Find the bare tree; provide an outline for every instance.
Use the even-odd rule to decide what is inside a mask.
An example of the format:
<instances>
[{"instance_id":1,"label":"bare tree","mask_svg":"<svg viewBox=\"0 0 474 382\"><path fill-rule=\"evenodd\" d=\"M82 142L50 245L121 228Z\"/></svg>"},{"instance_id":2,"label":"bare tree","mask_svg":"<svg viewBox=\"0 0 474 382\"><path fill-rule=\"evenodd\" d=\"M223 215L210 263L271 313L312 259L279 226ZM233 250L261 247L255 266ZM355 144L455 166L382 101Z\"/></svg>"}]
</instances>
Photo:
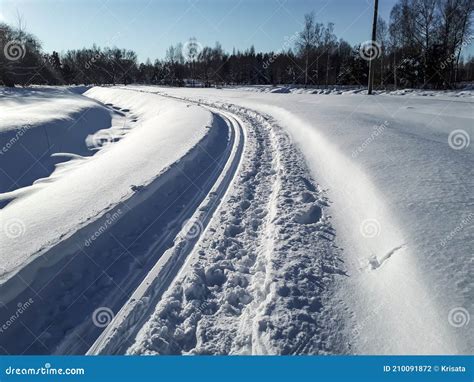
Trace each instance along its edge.
<instances>
[{"instance_id":1,"label":"bare tree","mask_svg":"<svg viewBox=\"0 0 474 382\"><path fill-rule=\"evenodd\" d=\"M439 23L439 17L438 8L439 0L413 0L412 6L413 10L413 24L414 30L413 37L420 46L422 50L423 58L423 64L424 68L423 73L423 83L426 87L428 80L428 64L430 51L432 47L432 40L434 39Z\"/></svg>"},{"instance_id":2,"label":"bare tree","mask_svg":"<svg viewBox=\"0 0 474 382\"><path fill-rule=\"evenodd\" d=\"M448 65L448 82L452 83L457 80L456 75L460 54L463 48L472 24L472 17L474 9L474 5L472 0L441 0L441 36Z\"/></svg>"},{"instance_id":3,"label":"bare tree","mask_svg":"<svg viewBox=\"0 0 474 382\"><path fill-rule=\"evenodd\" d=\"M305 61L304 82L305 87L307 87L308 81L308 74L310 55L315 49L318 42L318 37L321 33L320 31L321 25L315 22L315 16L313 11L312 13L306 14L304 24L303 31L299 32L299 37L296 43L298 49L300 53L304 58Z\"/></svg>"},{"instance_id":4,"label":"bare tree","mask_svg":"<svg viewBox=\"0 0 474 382\"><path fill-rule=\"evenodd\" d=\"M191 37L188 41L186 45L186 49L184 53L185 56L191 67L192 86L194 87L195 85L195 71L196 61L198 57L199 53L199 45L195 37Z\"/></svg>"},{"instance_id":5,"label":"bare tree","mask_svg":"<svg viewBox=\"0 0 474 382\"><path fill-rule=\"evenodd\" d=\"M385 53L387 44L388 28L387 24L383 18L379 17L377 25L377 41L380 45L380 83L382 87L384 84Z\"/></svg>"},{"instance_id":6,"label":"bare tree","mask_svg":"<svg viewBox=\"0 0 474 382\"><path fill-rule=\"evenodd\" d=\"M334 33L334 24L329 22L324 30L324 38L323 42L326 55L326 87L330 86L329 85L330 62L330 58L333 51L336 47L337 39Z\"/></svg>"}]
</instances>

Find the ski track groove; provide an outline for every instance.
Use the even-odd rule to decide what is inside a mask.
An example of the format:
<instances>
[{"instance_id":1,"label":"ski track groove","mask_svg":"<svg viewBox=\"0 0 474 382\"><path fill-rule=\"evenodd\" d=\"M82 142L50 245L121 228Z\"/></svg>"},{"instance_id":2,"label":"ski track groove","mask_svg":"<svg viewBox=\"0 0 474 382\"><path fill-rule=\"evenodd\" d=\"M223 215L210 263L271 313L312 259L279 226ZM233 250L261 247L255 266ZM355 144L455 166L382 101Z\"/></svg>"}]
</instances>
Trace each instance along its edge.
<instances>
[{"instance_id":1,"label":"ski track groove","mask_svg":"<svg viewBox=\"0 0 474 382\"><path fill-rule=\"evenodd\" d=\"M206 230L209 221L212 217L214 212L219 206L223 197L227 191L228 185L232 180L240 162L244 145L244 132L237 121L230 116L219 113L233 133L231 141L228 146L232 146L232 151L226 158L226 164L222 165L221 174L210 189L208 196L196 209L194 213L188 221L191 225L185 224L174 240L174 246L165 252L122 308L113 321L100 336L89 350L87 354L94 354L104 352L118 354L123 353L127 347L128 341L136 335L136 331L144 324L144 320L151 314L151 310L154 306L149 302L159 300L174 278L185 265L190 253L199 237L188 233L197 229L198 234Z\"/></svg>"}]
</instances>

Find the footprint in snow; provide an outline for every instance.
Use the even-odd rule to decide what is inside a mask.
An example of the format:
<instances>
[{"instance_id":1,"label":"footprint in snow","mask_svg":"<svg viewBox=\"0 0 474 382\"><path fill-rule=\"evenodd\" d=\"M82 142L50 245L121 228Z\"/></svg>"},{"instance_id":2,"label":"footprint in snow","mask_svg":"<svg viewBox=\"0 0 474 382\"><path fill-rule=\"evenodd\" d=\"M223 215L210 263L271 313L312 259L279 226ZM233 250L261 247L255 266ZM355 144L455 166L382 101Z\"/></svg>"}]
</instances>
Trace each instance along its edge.
<instances>
[{"instance_id":1,"label":"footprint in snow","mask_svg":"<svg viewBox=\"0 0 474 382\"><path fill-rule=\"evenodd\" d=\"M317 223L322 217L322 210L320 206L316 204L314 204L309 207L305 209L298 213L295 217L295 221L300 224L310 224Z\"/></svg>"}]
</instances>

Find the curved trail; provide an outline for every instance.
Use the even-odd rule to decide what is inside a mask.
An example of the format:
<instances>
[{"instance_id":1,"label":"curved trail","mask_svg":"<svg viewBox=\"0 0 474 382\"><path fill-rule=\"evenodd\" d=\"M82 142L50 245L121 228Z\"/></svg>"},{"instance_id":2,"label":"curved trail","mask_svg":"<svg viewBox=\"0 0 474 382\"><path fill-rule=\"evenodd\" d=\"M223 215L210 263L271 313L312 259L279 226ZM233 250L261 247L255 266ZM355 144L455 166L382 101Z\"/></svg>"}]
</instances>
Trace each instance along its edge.
<instances>
[{"instance_id":1,"label":"curved trail","mask_svg":"<svg viewBox=\"0 0 474 382\"><path fill-rule=\"evenodd\" d=\"M345 346L336 329L342 325L334 306L338 302L331 299L335 277L345 277L338 251L333 242L335 234L325 210L328 203L323 191L311 179L302 157L285 132L267 116L229 104L199 102L200 105L239 123L246 131L246 143L241 162L233 180L208 224L200 224L199 238L192 242L191 248L184 232L178 235L175 245L166 255L171 262L185 258L184 265L167 274L158 264L156 272L152 271L134 298L130 300L90 350L89 354L129 353L134 354L279 354L345 352Z\"/></svg>"},{"instance_id":2,"label":"curved trail","mask_svg":"<svg viewBox=\"0 0 474 382\"><path fill-rule=\"evenodd\" d=\"M281 131L279 123L289 130L306 157L298 156L309 191L325 195L313 182L304 164L309 159L312 174L331 186L332 197L337 206L333 211L337 228L343 233L337 242L344 250L344 263L336 248L321 249L321 243L314 239L313 232L317 231L323 240L333 241L336 233L327 220L324 227L304 232L296 229L294 235L287 235L292 221L305 225L322 214L323 220L329 217L323 203L284 216L279 205L281 192L287 191L283 201L302 199L307 202L315 195L305 196L305 190L299 187L298 198L287 197L298 172L288 166L287 156L295 147L285 149L272 139L264 139L264 149L270 147L271 172L279 174L271 179L270 197L259 200L259 206L273 216L257 228L260 234L253 239L257 245L242 243L247 229L241 231L241 212L237 212L238 218L229 217L228 221L235 225L238 239L229 243L239 248L237 253L228 254L229 238L224 234L221 241L216 228L213 238L202 238L206 245L198 246L193 275L184 273L157 307L155 314L141 332L129 353L173 354L284 353L385 353L389 354L459 352L454 336L444 313L428 290L426 280L412 247L384 196L365 171L351 161L320 131L282 107L238 101L236 106L217 99L210 95L198 93L193 97L185 93L189 103L193 100L237 114L254 130ZM303 266L305 253L313 257L308 264L319 261L318 267L308 267L311 283L295 282L296 269L290 276L286 266L294 250L298 256L294 261L298 270ZM257 253L257 261L245 259L244 271L236 270L234 258L242 253ZM308 288L313 288L314 301L286 298L294 294L305 295ZM374 216L383 229L381 234L374 238L370 231ZM238 273L236 291L226 287L234 273ZM298 253L298 245L306 240L313 244L302 254ZM279 157L292 185L277 170ZM218 282L208 279L208 274L219 272ZM271 220L288 223L280 230ZM243 192L238 199L249 205ZM280 286L277 281L283 274L286 279ZM287 136L288 146L292 147L292 136ZM170 96L167 91L157 91L160 95ZM222 304L229 304L227 311L223 312ZM280 260L279 247L285 247ZM223 266L216 266L222 256ZM220 253L214 255L214 245ZM333 274L332 278L326 278L327 273ZM257 113L249 108L259 108ZM226 209L232 210L230 202Z\"/></svg>"}]
</instances>

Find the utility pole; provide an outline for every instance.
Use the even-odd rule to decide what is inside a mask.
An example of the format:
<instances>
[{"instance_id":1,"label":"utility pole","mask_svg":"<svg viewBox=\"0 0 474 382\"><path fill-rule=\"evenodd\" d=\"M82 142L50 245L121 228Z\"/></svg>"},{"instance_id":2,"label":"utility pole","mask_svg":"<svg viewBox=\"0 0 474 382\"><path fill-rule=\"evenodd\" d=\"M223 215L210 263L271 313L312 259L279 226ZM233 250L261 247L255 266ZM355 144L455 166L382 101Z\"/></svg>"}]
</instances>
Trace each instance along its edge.
<instances>
[{"instance_id":1,"label":"utility pole","mask_svg":"<svg viewBox=\"0 0 474 382\"><path fill-rule=\"evenodd\" d=\"M368 87L368 95L372 95L374 79L374 74L375 74L373 62L377 57L377 55L374 56L369 59L369 66ZM373 27L372 32L372 45L376 45L376 38L378 13L378 0L375 0L374 9Z\"/></svg>"}]
</instances>

